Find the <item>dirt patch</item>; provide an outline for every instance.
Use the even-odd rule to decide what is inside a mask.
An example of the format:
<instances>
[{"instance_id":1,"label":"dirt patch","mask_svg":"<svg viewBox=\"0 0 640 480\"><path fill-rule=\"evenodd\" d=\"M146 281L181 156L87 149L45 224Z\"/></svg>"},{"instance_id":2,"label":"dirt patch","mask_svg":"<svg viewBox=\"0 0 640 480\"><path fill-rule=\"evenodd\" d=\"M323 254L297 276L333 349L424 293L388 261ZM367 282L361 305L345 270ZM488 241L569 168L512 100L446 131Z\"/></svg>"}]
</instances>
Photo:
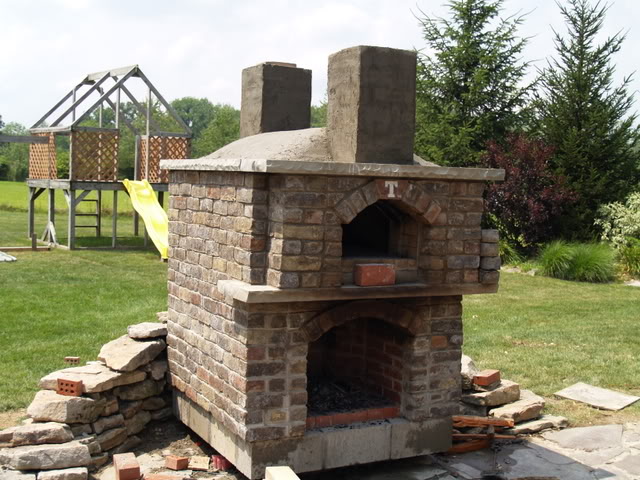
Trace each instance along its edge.
<instances>
[{"instance_id":1,"label":"dirt patch","mask_svg":"<svg viewBox=\"0 0 640 480\"><path fill-rule=\"evenodd\" d=\"M4 412L0 412L0 430L19 424L22 419L26 418L26 409L18 409Z\"/></svg>"}]
</instances>

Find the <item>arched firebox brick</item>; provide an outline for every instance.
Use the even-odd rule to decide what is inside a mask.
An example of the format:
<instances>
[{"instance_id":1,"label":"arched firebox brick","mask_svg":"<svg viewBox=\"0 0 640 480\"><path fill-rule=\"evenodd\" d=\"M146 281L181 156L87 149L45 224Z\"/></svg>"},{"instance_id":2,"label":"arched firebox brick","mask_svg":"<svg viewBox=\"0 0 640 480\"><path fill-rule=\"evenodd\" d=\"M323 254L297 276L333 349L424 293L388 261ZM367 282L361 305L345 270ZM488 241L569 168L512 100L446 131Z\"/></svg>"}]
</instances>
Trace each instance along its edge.
<instances>
[{"instance_id":1,"label":"arched firebox brick","mask_svg":"<svg viewBox=\"0 0 640 480\"><path fill-rule=\"evenodd\" d=\"M412 335L416 335L420 332L417 331L418 323L413 321L415 317L415 313L409 309L400 305L389 302L379 301L355 301L327 310L312 318L301 327L301 330L305 336L308 342L314 341L333 328L356 319L368 318L381 320L393 325L400 327L406 330Z\"/></svg>"},{"instance_id":2,"label":"arched firebox brick","mask_svg":"<svg viewBox=\"0 0 640 480\"><path fill-rule=\"evenodd\" d=\"M376 179L357 189L352 192L336 205L335 210L342 223L348 225L362 210L380 200L388 200L394 202L402 209L408 211L427 223L432 224L441 212L441 208L420 185L412 181L396 179Z\"/></svg>"}]
</instances>

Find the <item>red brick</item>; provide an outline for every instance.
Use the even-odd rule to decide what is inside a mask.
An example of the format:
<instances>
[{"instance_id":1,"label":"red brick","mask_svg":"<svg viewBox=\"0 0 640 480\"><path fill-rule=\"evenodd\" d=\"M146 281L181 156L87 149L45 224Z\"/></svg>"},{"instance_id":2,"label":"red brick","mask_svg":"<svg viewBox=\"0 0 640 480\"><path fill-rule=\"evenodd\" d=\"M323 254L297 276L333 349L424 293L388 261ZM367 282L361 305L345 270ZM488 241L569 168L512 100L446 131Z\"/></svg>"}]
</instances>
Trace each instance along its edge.
<instances>
[{"instance_id":1,"label":"red brick","mask_svg":"<svg viewBox=\"0 0 640 480\"><path fill-rule=\"evenodd\" d=\"M395 418L399 416L400 415L400 411L399 407L386 407L384 408L383 409L383 413L385 418Z\"/></svg>"},{"instance_id":2,"label":"red brick","mask_svg":"<svg viewBox=\"0 0 640 480\"><path fill-rule=\"evenodd\" d=\"M315 419L317 418L313 417L308 417L306 420L306 426L307 430L310 430L315 428L316 424Z\"/></svg>"},{"instance_id":3,"label":"red brick","mask_svg":"<svg viewBox=\"0 0 640 480\"><path fill-rule=\"evenodd\" d=\"M211 459L213 464L213 467L218 470L227 470L233 467L232 463L223 456L221 455L212 455Z\"/></svg>"},{"instance_id":4,"label":"red brick","mask_svg":"<svg viewBox=\"0 0 640 480\"><path fill-rule=\"evenodd\" d=\"M354 272L354 281L357 286L372 286L391 285L395 284L395 267L391 264L356 264Z\"/></svg>"},{"instance_id":5,"label":"red brick","mask_svg":"<svg viewBox=\"0 0 640 480\"><path fill-rule=\"evenodd\" d=\"M478 374L474 376L473 380L474 384L481 386L488 386L500 381L500 370L487 369L482 371Z\"/></svg>"},{"instance_id":6,"label":"red brick","mask_svg":"<svg viewBox=\"0 0 640 480\"><path fill-rule=\"evenodd\" d=\"M64 358L65 363L70 364L79 364L80 360L80 357L74 356L68 356Z\"/></svg>"},{"instance_id":7,"label":"red brick","mask_svg":"<svg viewBox=\"0 0 640 480\"><path fill-rule=\"evenodd\" d=\"M113 454L113 461L115 472L116 480L139 480L141 475L138 461L133 453Z\"/></svg>"},{"instance_id":8,"label":"red brick","mask_svg":"<svg viewBox=\"0 0 640 480\"><path fill-rule=\"evenodd\" d=\"M432 336L431 341L431 346L435 349L444 349L448 347L448 340L446 336L438 335L434 336Z\"/></svg>"},{"instance_id":9,"label":"red brick","mask_svg":"<svg viewBox=\"0 0 640 480\"><path fill-rule=\"evenodd\" d=\"M58 378L57 383L56 393L60 395L71 396L81 396L83 389L83 384L81 380L76 381Z\"/></svg>"},{"instance_id":10,"label":"red brick","mask_svg":"<svg viewBox=\"0 0 640 480\"><path fill-rule=\"evenodd\" d=\"M351 422L349 423L356 423L365 422L369 419L368 418L367 410L357 410L359 411L352 412L351 415Z\"/></svg>"},{"instance_id":11,"label":"red brick","mask_svg":"<svg viewBox=\"0 0 640 480\"><path fill-rule=\"evenodd\" d=\"M367 416L368 420L381 420L385 418L384 410L386 410L383 408L378 408L374 409L368 409L367 412Z\"/></svg>"},{"instance_id":12,"label":"red brick","mask_svg":"<svg viewBox=\"0 0 640 480\"><path fill-rule=\"evenodd\" d=\"M314 417L315 419L315 424L316 428L320 428L332 426L333 424L333 416L331 415L325 415L323 416L318 416Z\"/></svg>"},{"instance_id":13,"label":"red brick","mask_svg":"<svg viewBox=\"0 0 640 480\"><path fill-rule=\"evenodd\" d=\"M184 457L173 455L169 455L165 457L165 467L172 470L187 470L189 462L189 457Z\"/></svg>"},{"instance_id":14,"label":"red brick","mask_svg":"<svg viewBox=\"0 0 640 480\"><path fill-rule=\"evenodd\" d=\"M353 415L350 411L346 413L338 413L333 415L333 425L342 425L349 424L354 422Z\"/></svg>"}]
</instances>

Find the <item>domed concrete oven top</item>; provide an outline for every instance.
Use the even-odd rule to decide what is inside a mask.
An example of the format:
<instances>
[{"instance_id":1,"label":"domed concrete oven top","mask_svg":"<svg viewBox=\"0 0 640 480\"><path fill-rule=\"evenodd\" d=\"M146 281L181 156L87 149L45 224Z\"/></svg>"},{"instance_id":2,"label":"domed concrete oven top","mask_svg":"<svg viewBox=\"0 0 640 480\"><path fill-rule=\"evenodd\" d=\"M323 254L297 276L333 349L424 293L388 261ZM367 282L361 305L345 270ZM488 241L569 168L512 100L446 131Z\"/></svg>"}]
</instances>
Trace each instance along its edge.
<instances>
[{"instance_id":1,"label":"domed concrete oven top","mask_svg":"<svg viewBox=\"0 0 640 480\"><path fill-rule=\"evenodd\" d=\"M412 155L415 108L415 53L384 48L354 47L330 56L328 128L300 128L300 114L308 111L310 71L280 64L262 64L243 71L243 111L251 110L251 134L203 158L162 162L170 172L170 229L168 354L177 415L250 478L262 478L265 465L286 464L301 472L424 454L447 449L451 440L451 414L455 414L460 394L460 360L462 340L462 294L497 292L499 262L496 231L481 230L484 182L504 178L501 170L440 167ZM297 130L269 132L272 125L289 125Z\"/></svg>"}]
</instances>

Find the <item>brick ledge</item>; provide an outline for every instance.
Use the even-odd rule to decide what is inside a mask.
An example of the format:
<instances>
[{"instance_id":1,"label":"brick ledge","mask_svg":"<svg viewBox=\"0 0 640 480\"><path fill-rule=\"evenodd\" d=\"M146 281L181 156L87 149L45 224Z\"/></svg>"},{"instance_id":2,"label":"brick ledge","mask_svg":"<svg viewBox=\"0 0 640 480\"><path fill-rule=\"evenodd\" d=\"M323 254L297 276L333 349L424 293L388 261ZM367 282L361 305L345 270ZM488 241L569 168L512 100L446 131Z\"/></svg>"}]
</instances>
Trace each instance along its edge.
<instances>
[{"instance_id":1,"label":"brick ledge","mask_svg":"<svg viewBox=\"0 0 640 480\"><path fill-rule=\"evenodd\" d=\"M495 293L499 290L497 284L484 285L479 284L432 286L422 283L409 283L397 285L365 287L349 286L325 288L312 288L280 289L275 287L263 285L253 285L237 280L224 280L218 282L217 288L224 295L245 303L276 303L293 302L390 298L424 297L435 296L448 296Z\"/></svg>"}]
</instances>

